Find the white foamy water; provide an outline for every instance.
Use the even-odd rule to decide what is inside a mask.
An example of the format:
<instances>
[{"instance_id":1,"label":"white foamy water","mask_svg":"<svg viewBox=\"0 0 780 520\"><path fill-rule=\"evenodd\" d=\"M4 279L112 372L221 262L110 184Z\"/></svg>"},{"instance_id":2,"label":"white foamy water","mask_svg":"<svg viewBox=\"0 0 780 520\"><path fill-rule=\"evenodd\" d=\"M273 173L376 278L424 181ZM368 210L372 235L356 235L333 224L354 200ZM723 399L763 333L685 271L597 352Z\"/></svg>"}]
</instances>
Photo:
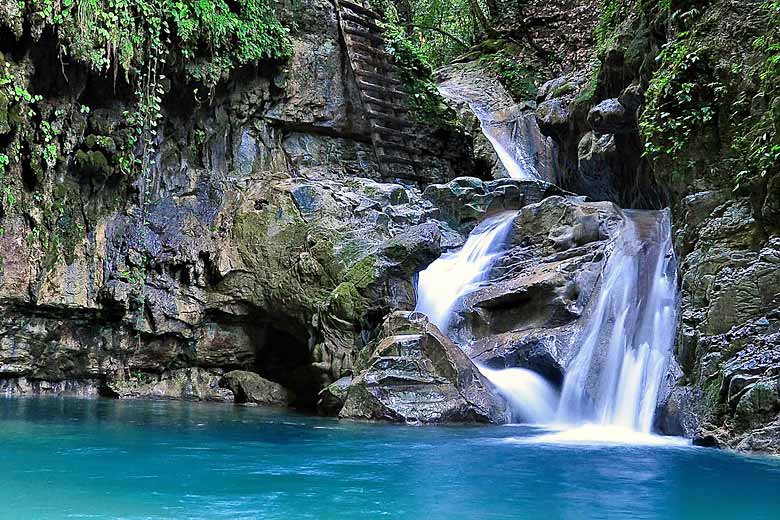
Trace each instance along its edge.
<instances>
[{"instance_id":1,"label":"white foamy water","mask_svg":"<svg viewBox=\"0 0 780 520\"><path fill-rule=\"evenodd\" d=\"M575 340L579 345L579 351L567 370L558 409L558 421L567 424L593 424L612 427L617 431L629 431L650 434L660 385L673 346L677 312L676 263L672 249L669 216L667 211L626 211L626 224L606 264L595 304L585 319L586 324L581 334Z\"/></svg>"},{"instance_id":2,"label":"white foamy water","mask_svg":"<svg viewBox=\"0 0 780 520\"><path fill-rule=\"evenodd\" d=\"M553 179L549 170L556 162L553 146L539 131L535 116L532 111L521 115L512 112L515 107L509 106L499 110L485 106L483 96L468 89L462 90L463 85L453 85L445 86L439 85L439 92L446 98L466 102L479 121L481 130L493 148L502 164L511 178L526 180Z\"/></svg>"},{"instance_id":3,"label":"white foamy water","mask_svg":"<svg viewBox=\"0 0 780 520\"><path fill-rule=\"evenodd\" d=\"M480 366L479 371L492 382L503 396L508 400L512 409L514 422L518 422L530 424L552 424L555 420L559 396L555 388L540 375L531 370L522 368L512 368L496 370Z\"/></svg>"},{"instance_id":4,"label":"white foamy water","mask_svg":"<svg viewBox=\"0 0 780 520\"><path fill-rule=\"evenodd\" d=\"M510 177L516 179L531 180L535 180L539 178L539 174L534 166L530 157L524 156L512 143L512 130L509 123L500 123L492 121L485 115L481 115L475 111L475 115L479 118L482 131L494 149L499 159L506 169Z\"/></svg>"},{"instance_id":5,"label":"white foamy water","mask_svg":"<svg viewBox=\"0 0 780 520\"><path fill-rule=\"evenodd\" d=\"M552 444L575 445L632 445L655 446L689 446L691 443L689 439L678 437L663 436L634 430L619 426L596 424L585 424L575 427L551 432L531 437L525 437L517 441L526 444Z\"/></svg>"},{"instance_id":6,"label":"white foamy water","mask_svg":"<svg viewBox=\"0 0 780 520\"><path fill-rule=\"evenodd\" d=\"M417 288L418 300L415 310L424 314L444 333L448 330L454 308L464 296L475 290L488 276L491 268L503 250L506 236L517 212L504 212L488 218L477 226L469 236L463 247L443 255L423 271L419 273Z\"/></svg>"}]
</instances>

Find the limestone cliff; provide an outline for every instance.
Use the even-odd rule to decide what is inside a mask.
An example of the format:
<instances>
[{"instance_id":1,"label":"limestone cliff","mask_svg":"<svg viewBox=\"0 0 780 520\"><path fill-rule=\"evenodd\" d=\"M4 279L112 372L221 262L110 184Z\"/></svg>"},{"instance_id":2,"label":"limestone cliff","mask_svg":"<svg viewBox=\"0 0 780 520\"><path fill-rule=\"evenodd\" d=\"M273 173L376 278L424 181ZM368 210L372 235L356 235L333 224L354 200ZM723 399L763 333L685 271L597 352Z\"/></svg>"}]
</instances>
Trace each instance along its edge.
<instances>
[{"instance_id":1,"label":"limestone cliff","mask_svg":"<svg viewBox=\"0 0 780 520\"><path fill-rule=\"evenodd\" d=\"M139 106L132 90L132 70L96 70L74 50L66 8L54 15L34 3L1 2L0 39L0 168L3 194L0 210L0 378L5 392L72 391L76 393L202 399L232 399L230 392L218 386L220 372L236 369L252 370L293 390L298 405L313 406L320 388L350 372L352 350L359 349L388 310L413 305L412 273L462 239L436 216L436 210L415 187L382 182L365 119L339 33L334 3L314 0L277 8L279 19L291 27L289 57L235 68L204 92L204 81L189 75L190 62L161 69L156 120L145 144L137 135L133 117ZM447 181L470 162L468 137L420 126L415 130L430 143L427 178Z\"/></svg>"}]
</instances>

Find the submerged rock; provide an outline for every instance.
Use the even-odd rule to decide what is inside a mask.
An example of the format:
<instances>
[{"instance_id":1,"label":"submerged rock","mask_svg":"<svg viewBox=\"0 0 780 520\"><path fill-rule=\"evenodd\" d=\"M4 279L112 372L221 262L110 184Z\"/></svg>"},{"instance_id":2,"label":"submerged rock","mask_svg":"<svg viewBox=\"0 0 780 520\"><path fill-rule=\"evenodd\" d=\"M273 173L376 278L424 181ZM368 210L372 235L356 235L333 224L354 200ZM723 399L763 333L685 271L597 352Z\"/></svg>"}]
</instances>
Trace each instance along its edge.
<instances>
[{"instance_id":1,"label":"submerged rock","mask_svg":"<svg viewBox=\"0 0 780 520\"><path fill-rule=\"evenodd\" d=\"M483 422L502 423L508 420L507 404L464 353L421 314L397 312L390 315L383 324L380 335L367 349L363 360L355 367L357 372L348 389L344 406L339 415L344 418L376 419L403 422L437 423L442 422Z\"/></svg>"},{"instance_id":2,"label":"submerged rock","mask_svg":"<svg viewBox=\"0 0 780 520\"><path fill-rule=\"evenodd\" d=\"M220 386L228 388L232 392L235 397L235 402L241 404L249 403L254 404L281 406L288 406L294 399L293 394L279 384L268 380L255 373L246 371L237 370L226 373L219 382Z\"/></svg>"}]
</instances>

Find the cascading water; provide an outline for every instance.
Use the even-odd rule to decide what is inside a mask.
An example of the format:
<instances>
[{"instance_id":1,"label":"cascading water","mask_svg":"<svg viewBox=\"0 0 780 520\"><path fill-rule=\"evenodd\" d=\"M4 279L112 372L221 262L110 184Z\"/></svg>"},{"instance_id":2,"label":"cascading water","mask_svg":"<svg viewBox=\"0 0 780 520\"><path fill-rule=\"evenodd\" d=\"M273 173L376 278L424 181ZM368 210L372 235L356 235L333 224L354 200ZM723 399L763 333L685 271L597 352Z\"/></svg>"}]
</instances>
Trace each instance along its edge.
<instances>
[{"instance_id":1,"label":"cascading water","mask_svg":"<svg viewBox=\"0 0 780 520\"><path fill-rule=\"evenodd\" d=\"M581 332L574 340L579 348L567 371L560 397L555 389L537 373L521 368L498 370L479 367L512 405L515 415L525 422L572 426L593 424L644 433L651 431L659 389L673 344L677 316L676 265L671 240L668 211L627 211L625 227L616 242L601 277L600 287L587 315ZM505 214L487 220L475 229L462 249L445 255L419 274L417 311L424 313L445 333L449 329L454 307L483 281L500 255L512 214ZM526 119L516 106L497 110L489 95L469 87L470 82L448 81L438 87L445 97L466 102L480 121L483 132L511 177L521 179L556 178L552 169L555 149L537 138L538 128L532 115Z\"/></svg>"},{"instance_id":2,"label":"cascading water","mask_svg":"<svg viewBox=\"0 0 780 520\"><path fill-rule=\"evenodd\" d=\"M497 370L480 367L482 372L510 402L516 419L535 424L557 424L563 427L593 424L617 428L622 432L650 433L659 389L672 348L677 315L676 264L672 246L668 211L626 211L624 227L614 245L601 277L600 287L587 315L583 317L584 327L574 339L579 348L568 368L560 396L546 380L532 371L520 368ZM468 294L479 287L500 255L515 213L506 212L487 219L472 232L463 248L444 255L419 275L417 311L426 314L443 332L449 329L455 307ZM604 438L605 432L584 432L592 438Z\"/></svg>"},{"instance_id":3,"label":"cascading water","mask_svg":"<svg viewBox=\"0 0 780 520\"><path fill-rule=\"evenodd\" d=\"M513 421L534 424L550 424L554 422L559 398L558 393L550 383L534 371L523 368L510 368L497 370L478 365L480 372L492 382L503 396L508 400L513 412Z\"/></svg>"},{"instance_id":4,"label":"cascading water","mask_svg":"<svg viewBox=\"0 0 780 520\"><path fill-rule=\"evenodd\" d=\"M580 344L578 353L567 370L558 408L557 421L567 424L595 423L650 434L659 388L673 344L677 313L676 264L672 246L668 211L626 211L626 224L606 264L597 297L580 336L574 339Z\"/></svg>"},{"instance_id":5,"label":"cascading water","mask_svg":"<svg viewBox=\"0 0 780 520\"><path fill-rule=\"evenodd\" d=\"M521 108L525 105L511 105L498 109L485 103L481 93L476 93L467 89L463 90L463 85L439 85L439 91L444 97L467 103L480 122L481 130L491 145L510 178L524 180L552 180L556 177L555 170L557 162L555 147L551 139L543 136L538 126L534 112ZM507 102L512 103L511 96Z\"/></svg>"},{"instance_id":6,"label":"cascading water","mask_svg":"<svg viewBox=\"0 0 780 520\"><path fill-rule=\"evenodd\" d=\"M503 212L486 219L473 230L462 248L445 254L435 261L426 269L420 273L417 286L418 300L415 310L424 314L444 333L448 330L454 307L465 295L476 289L487 276L491 268L503 250L504 242L516 212Z\"/></svg>"},{"instance_id":7,"label":"cascading water","mask_svg":"<svg viewBox=\"0 0 780 520\"><path fill-rule=\"evenodd\" d=\"M443 332L448 332L456 306L466 295L477 289L488 276L493 265L503 252L505 240L517 212L504 212L486 219L472 231L463 247L442 256L420 273L417 286L418 300L415 310L424 314ZM542 377L530 370L519 368L493 370L479 366L480 371L493 383L510 403L516 420L532 423L549 423L554 419L558 396L556 390Z\"/></svg>"}]
</instances>

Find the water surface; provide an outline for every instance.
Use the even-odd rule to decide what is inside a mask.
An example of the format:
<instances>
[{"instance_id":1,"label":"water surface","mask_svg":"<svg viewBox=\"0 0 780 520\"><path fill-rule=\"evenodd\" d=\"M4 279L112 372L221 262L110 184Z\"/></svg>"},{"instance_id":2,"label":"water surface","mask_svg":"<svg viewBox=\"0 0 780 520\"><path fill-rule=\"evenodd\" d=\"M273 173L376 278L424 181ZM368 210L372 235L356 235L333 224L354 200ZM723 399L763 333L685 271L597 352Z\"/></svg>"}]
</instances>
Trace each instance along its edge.
<instances>
[{"instance_id":1,"label":"water surface","mask_svg":"<svg viewBox=\"0 0 780 520\"><path fill-rule=\"evenodd\" d=\"M170 402L14 398L0 400L0 461L2 518L280 518L351 519L362 518L447 519L597 519L610 518L661 519L780 519L780 460L741 456L702 448L557 444L531 442L540 430L519 426L416 427L355 423L256 408Z\"/></svg>"}]
</instances>

